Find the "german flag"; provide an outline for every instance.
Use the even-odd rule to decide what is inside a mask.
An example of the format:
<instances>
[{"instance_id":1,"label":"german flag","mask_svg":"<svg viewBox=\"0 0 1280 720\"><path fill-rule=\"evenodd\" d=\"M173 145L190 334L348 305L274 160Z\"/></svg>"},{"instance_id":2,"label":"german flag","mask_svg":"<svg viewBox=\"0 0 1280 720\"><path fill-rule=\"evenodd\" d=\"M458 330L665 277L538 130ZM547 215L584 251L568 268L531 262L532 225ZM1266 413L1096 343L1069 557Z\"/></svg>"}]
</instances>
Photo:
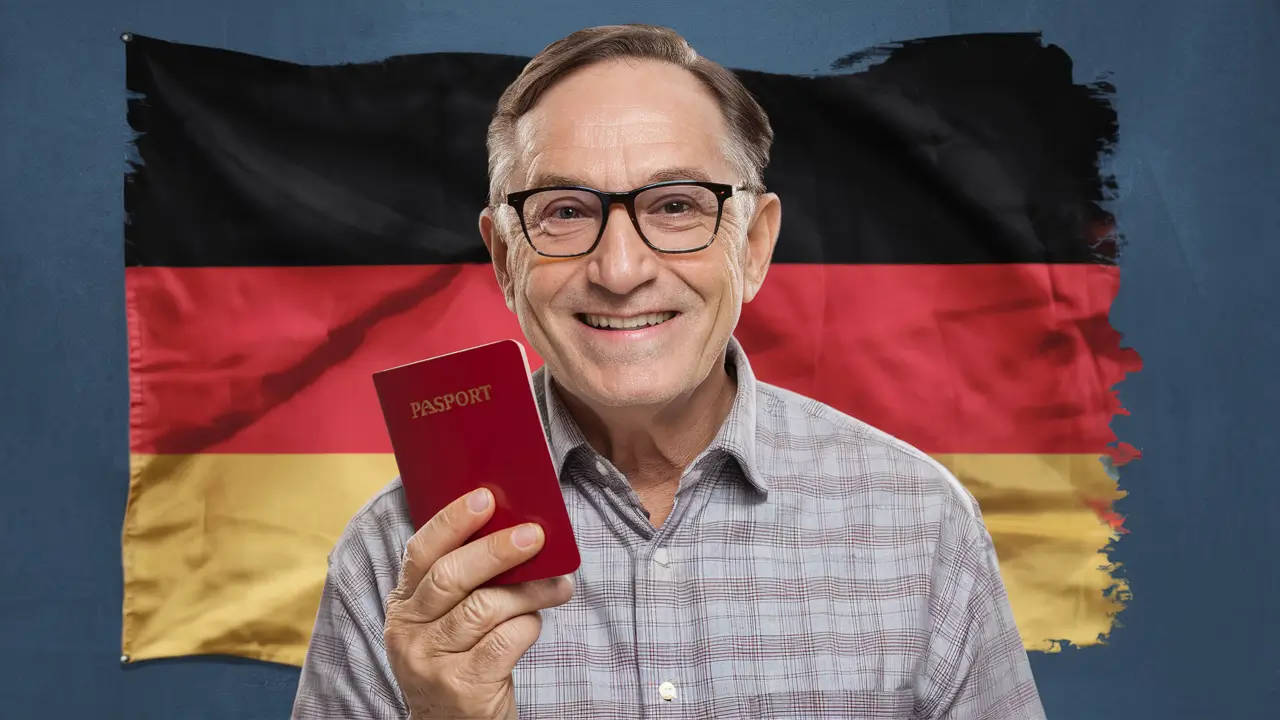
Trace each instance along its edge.
<instances>
[{"instance_id":1,"label":"german flag","mask_svg":"<svg viewBox=\"0 0 1280 720\"><path fill-rule=\"evenodd\" d=\"M315 615L328 552L353 512L397 474L370 377L380 369L504 337L524 338L503 303L474 223L487 193L485 131L498 97L528 58L481 54L422 54L363 64L315 67L126 34L128 118L136 134L124 195L132 469L123 536L123 653L130 660L202 654L227 654L300 665ZM1111 504L1121 496L1113 468L1130 457L1108 426L1120 408L1112 388L1141 363L1108 322L1118 285L1118 237L1107 206L1114 187L1102 168L1118 132L1107 83L1077 84L1068 55L1031 33L943 37L898 43L842 58L827 75L797 76L738 71L772 118L777 138L765 183L783 199L784 227L766 287L745 312L737 332L760 378L816 398L919 446L951 468L980 501L999 554L1021 632L1031 650L1094 644L1109 632L1127 592L1106 554L1122 530Z\"/></svg>"}]
</instances>

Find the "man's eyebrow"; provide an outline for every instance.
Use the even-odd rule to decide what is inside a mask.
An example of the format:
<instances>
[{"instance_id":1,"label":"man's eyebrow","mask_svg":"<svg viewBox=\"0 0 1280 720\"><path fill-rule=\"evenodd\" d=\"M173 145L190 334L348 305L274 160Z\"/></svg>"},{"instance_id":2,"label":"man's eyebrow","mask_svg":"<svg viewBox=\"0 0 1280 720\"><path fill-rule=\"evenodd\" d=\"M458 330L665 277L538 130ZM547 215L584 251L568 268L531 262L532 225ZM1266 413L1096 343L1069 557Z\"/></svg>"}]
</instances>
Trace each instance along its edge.
<instances>
[{"instance_id":1,"label":"man's eyebrow","mask_svg":"<svg viewBox=\"0 0 1280 720\"><path fill-rule=\"evenodd\" d=\"M701 182L712 182L711 177L707 172L699 168L693 167L674 167L663 169L649 175L649 182L658 182L682 180L687 180Z\"/></svg>"},{"instance_id":2,"label":"man's eyebrow","mask_svg":"<svg viewBox=\"0 0 1280 720\"><path fill-rule=\"evenodd\" d=\"M541 173L533 177L529 185L530 188L537 188L559 186L581 186L588 187L589 183L583 177L551 173Z\"/></svg>"},{"instance_id":3,"label":"man's eyebrow","mask_svg":"<svg viewBox=\"0 0 1280 720\"><path fill-rule=\"evenodd\" d=\"M712 182L711 176L705 171L695 167L669 167L653 172L647 179L645 184L660 182L685 180L699 182ZM562 186L572 186L591 187L590 183L583 177L556 173L540 173L532 178L529 187L534 188Z\"/></svg>"}]
</instances>

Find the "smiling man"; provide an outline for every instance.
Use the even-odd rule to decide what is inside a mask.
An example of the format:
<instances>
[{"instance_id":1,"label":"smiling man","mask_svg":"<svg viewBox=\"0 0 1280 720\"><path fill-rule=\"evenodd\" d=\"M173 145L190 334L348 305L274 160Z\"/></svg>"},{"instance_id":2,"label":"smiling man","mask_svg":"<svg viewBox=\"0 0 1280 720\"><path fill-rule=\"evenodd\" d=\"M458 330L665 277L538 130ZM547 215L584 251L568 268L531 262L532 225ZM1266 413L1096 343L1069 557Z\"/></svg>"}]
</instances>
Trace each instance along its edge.
<instances>
[{"instance_id":1,"label":"smiling man","mask_svg":"<svg viewBox=\"0 0 1280 720\"><path fill-rule=\"evenodd\" d=\"M766 115L730 72L698 55L670 29L634 25L586 29L557 42L533 59L501 99L489 133L491 197L478 222L507 304L545 363L534 381L583 563L572 578L476 590L487 579L535 555L542 545L541 529L522 526L466 543L493 513L486 490L460 499L420 529L412 527L400 483L394 481L355 516L334 551L294 710L294 718L925 718L1007 720L1044 716L977 503L943 467L908 445L814 400L758 381L733 333L743 307L762 287L782 222L780 202L761 185L773 135Z\"/></svg>"}]
</instances>

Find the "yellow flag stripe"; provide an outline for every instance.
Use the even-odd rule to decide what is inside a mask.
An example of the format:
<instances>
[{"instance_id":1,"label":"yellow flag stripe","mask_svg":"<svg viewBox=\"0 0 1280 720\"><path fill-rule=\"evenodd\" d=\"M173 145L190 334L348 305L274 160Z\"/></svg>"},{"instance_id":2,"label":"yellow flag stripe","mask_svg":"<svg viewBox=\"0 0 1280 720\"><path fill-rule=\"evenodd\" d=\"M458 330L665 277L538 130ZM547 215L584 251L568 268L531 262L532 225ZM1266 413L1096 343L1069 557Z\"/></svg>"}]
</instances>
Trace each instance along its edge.
<instances>
[{"instance_id":1,"label":"yellow flag stripe","mask_svg":"<svg viewBox=\"0 0 1280 720\"><path fill-rule=\"evenodd\" d=\"M390 454L225 454L157 455L136 454L131 457L131 483L123 535L124 594L123 655L131 661L203 654L230 655L301 666L317 609L329 551L352 515L398 473ZM1124 593L1103 594L1115 584L1104 549L1116 535L1088 504L1122 496L1097 455L990 455L936 455L976 495L993 538L1019 626L1028 650L1054 650L1053 639L1088 646L1108 634Z\"/></svg>"}]
</instances>

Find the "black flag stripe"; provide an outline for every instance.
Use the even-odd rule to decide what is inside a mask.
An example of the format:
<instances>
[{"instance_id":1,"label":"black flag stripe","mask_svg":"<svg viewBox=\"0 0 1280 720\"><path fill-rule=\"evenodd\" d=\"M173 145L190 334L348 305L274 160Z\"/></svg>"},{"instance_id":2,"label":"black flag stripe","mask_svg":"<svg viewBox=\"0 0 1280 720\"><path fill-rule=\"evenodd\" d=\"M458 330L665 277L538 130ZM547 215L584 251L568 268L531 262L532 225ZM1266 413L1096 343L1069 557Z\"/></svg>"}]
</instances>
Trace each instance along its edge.
<instances>
[{"instance_id":1,"label":"black flag stripe","mask_svg":"<svg viewBox=\"0 0 1280 720\"><path fill-rule=\"evenodd\" d=\"M126 179L126 265L183 267L449 264L488 262L475 225L487 195L485 132L499 94L528 60L519 56L449 53L402 56L374 63L313 67L134 35L127 45L128 118L136 136L137 161ZM821 264L1115 263L1117 248L1105 204L1111 185L1099 162L1116 140L1116 119L1106 83L1076 84L1067 54L1032 34L987 34L924 39L851 55L833 64L841 75L802 76L736 71L770 115L777 136L765 184L782 197L785 221L774 262Z\"/></svg>"}]
</instances>

